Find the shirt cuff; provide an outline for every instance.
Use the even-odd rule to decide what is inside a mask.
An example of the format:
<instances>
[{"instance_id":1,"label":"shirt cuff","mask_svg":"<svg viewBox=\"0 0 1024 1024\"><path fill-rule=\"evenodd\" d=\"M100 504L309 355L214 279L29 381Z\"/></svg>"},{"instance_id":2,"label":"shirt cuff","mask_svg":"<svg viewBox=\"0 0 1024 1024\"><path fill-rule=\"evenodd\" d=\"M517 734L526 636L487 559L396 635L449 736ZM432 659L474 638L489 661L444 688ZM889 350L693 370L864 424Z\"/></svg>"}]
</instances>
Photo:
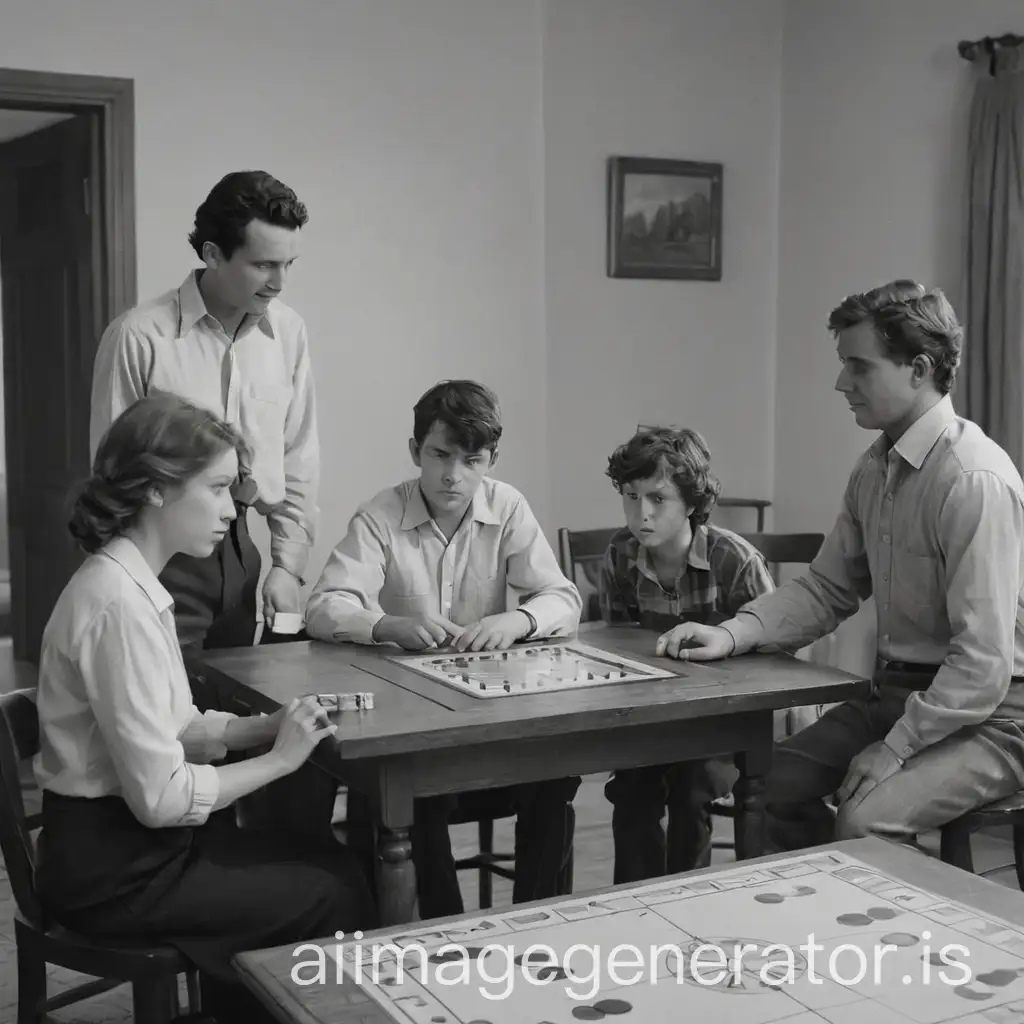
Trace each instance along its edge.
<instances>
[{"instance_id":1,"label":"shirt cuff","mask_svg":"<svg viewBox=\"0 0 1024 1024\"><path fill-rule=\"evenodd\" d=\"M536 629L529 635L529 639L535 639L572 636L576 630L579 620L578 616L572 616L566 611L564 602L556 598L552 599L550 595L537 597L521 603L516 610L530 612L536 623Z\"/></svg>"},{"instance_id":2,"label":"shirt cuff","mask_svg":"<svg viewBox=\"0 0 1024 1024\"><path fill-rule=\"evenodd\" d=\"M884 743L899 757L905 760L911 758L923 748L920 742L904 719L901 718L891 729L884 739Z\"/></svg>"},{"instance_id":3,"label":"shirt cuff","mask_svg":"<svg viewBox=\"0 0 1024 1024\"><path fill-rule=\"evenodd\" d=\"M272 535L271 546L271 560L273 566L283 568L305 584L304 575L307 569L310 550L310 545L297 541L286 540Z\"/></svg>"},{"instance_id":4,"label":"shirt cuff","mask_svg":"<svg viewBox=\"0 0 1024 1024\"><path fill-rule=\"evenodd\" d=\"M228 753L224 738L228 723L237 716L232 713L214 710L200 712L196 708L193 717L182 732L179 738L189 763L205 764L214 761L223 759Z\"/></svg>"},{"instance_id":5,"label":"shirt cuff","mask_svg":"<svg viewBox=\"0 0 1024 1024\"><path fill-rule=\"evenodd\" d=\"M307 611L306 633L313 638L335 643L349 642L370 646L378 643L373 637L374 626L386 615L383 611L358 608L345 601L335 602L340 612L336 612L329 600L320 604L311 614Z\"/></svg>"},{"instance_id":6,"label":"shirt cuff","mask_svg":"<svg viewBox=\"0 0 1024 1024\"><path fill-rule=\"evenodd\" d=\"M725 629L732 636L734 644L734 652L742 653L755 647L761 639L763 632L763 628L760 622L754 616L740 612L733 618L721 624L721 628Z\"/></svg>"},{"instance_id":7,"label":"shirt cuff","mask_svg":"<svg viewBox=\"0 0 1024 1024\"><path fill-rule=\"evenodd\" d=\"M220 789L217 769L211 765L188 765L193 781L191 804L182 821L183 825L201 825L206 822L218 798Z\"/></svg>"}]
</instances>

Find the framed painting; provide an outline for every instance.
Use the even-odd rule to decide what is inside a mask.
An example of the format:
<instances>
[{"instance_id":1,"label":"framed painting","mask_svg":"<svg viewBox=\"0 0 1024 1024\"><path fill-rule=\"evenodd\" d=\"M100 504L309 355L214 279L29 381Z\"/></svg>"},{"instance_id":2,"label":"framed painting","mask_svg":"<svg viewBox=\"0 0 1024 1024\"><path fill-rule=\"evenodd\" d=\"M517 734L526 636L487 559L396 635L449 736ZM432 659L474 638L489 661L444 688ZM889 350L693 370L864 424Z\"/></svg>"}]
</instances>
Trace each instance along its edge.
<instances>
[{"instance_id":1,"label":"framed painting","mask_svg":"<svg viewBox=\"0 0 1024 1024\"><path fill-rule=\"evenodd\" d=\"M642 157L612 157L608 164L608 226L607 271L609 277L719 281L722 276L722 164Z\"/></svg>"}]
</instances>

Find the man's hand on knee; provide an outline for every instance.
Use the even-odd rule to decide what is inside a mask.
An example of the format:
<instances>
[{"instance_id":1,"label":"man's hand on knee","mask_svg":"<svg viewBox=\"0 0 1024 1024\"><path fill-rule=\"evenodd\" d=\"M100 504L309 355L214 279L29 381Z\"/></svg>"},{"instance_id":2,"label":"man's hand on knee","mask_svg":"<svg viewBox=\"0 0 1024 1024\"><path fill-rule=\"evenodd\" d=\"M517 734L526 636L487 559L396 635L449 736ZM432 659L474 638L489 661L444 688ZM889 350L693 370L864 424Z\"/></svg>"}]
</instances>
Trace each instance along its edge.
<instances>
[{"instance_id":1,"label":"man's hand on knee","mask_svg":"<svg viewBox=\"0 0 1024 1024\"><path fill-rule=\"evenodd\" d=\"M901 762L884 742L878 741L865 748L852 760L845 779L838 791L838 800L840 805L851 802L859 802L873 789L901 769Z\"/></svg>"}]
</instances>

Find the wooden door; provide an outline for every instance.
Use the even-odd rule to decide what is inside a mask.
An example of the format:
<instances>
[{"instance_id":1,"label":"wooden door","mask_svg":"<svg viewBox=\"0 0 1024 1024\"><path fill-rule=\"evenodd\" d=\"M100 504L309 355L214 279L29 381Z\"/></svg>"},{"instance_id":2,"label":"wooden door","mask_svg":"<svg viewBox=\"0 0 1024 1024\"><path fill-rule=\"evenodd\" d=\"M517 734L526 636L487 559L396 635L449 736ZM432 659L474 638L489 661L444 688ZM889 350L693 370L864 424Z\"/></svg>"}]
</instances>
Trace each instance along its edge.
<instances>
[{"instance_id":1,"label":"wooden door","mask_svg":"<svg viewBox=\"0 0 1024 1024\"><path fill-rule=\"evenodd\" d=\"M42 633L55 601L83 558L67 529L73 486L89 472L89 405L92 366L99 338L102 212L96 208L99 202L99 115L83 114L0 145L0 297L2 301L3 357L13 640L15 659L37 663Z\"/></svg>"}]
</instances>

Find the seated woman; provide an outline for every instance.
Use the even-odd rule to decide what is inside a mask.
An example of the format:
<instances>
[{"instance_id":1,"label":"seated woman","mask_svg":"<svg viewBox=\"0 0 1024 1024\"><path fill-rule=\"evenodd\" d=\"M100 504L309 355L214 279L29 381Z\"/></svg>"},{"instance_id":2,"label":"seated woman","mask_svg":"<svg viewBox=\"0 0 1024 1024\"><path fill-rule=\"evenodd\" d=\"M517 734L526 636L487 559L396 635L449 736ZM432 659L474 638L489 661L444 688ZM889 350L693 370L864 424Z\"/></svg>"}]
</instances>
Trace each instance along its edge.
<instances>
[{"instance_id":1,"label":"seated woman","mask_svg":"<svg viewBox=\"0 0 1024 1024\"><path fill-rule=\"evenodd\" d=\"M38 689L40 744L34 771L43 793L37 884L41 900L54 919L83 934L117 940L122 937L173 944L201 971L205 1012L221 1022L271 1020L240 982L229 961L237 951L321 939L377 926L376 910L359 863L343 845L268 831L237 830L233 802L299 769L322 739L336 730L312 701L295 701L271 716L240 717L194 707L175 631L171 598L157 579L166 563L177 552L209 557L235 514L231 488L244 469L248 451L235 430L184 400L164 395L138 401L113 423L98 450L93 473L78 495L69 529L88 555L57 601L43 636ZM271 749L235 763L215 764L229 752L261 746Z\"/></svg>"}]
</instances>

